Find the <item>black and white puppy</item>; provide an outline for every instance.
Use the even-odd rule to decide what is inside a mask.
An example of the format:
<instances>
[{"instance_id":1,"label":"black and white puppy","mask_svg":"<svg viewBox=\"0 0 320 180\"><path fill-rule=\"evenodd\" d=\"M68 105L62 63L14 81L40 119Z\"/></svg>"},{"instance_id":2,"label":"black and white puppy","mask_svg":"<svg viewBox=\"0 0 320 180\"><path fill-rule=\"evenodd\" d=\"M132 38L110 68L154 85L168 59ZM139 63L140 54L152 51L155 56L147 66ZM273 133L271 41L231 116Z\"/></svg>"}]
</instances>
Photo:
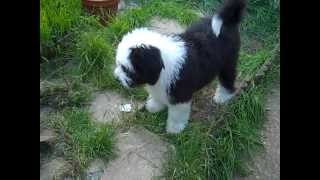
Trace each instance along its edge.
<instances>
[{"instance_id":1,"label":"black and white puppy","mask_svg":"<svg viewBox=\"0 0 320 180\"><path fill-rule=\"evenodd\" d=\"M149 95L146 105L146 109L150 112L159 112L168 106L167 133L179 133L185 128L188 122L190 114L192 97L193 93L197 91L212 81L217 76L220 83L218 86L214 99L216 103L224 103L234 96L235 89L234 85L236 74L236 67L240 45L239 25L246 3L244 0L230 0L225 2L223 6L216 14L211 17L204 18L187 29L184 33L176 35L170 36L165 35L143 28L136 29L124 36L118 46L116 54L116 68L114 72L115 77L120 81L122 85L128 88L134 87L138 85L145 85Z\"/></svg>"}]
</instances>

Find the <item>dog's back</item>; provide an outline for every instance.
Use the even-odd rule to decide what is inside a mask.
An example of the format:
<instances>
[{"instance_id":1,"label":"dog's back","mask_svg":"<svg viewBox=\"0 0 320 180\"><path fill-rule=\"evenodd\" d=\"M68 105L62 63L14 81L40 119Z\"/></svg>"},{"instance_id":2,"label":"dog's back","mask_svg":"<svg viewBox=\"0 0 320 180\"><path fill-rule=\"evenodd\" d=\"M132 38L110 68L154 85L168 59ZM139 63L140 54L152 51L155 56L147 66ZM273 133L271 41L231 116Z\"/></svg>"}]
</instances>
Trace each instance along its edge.
<instances>
[{"instance_id":1,"label":"dog's back","mask_svg":"<svg viewBox=\"0 0 320 180\"><path fill-rule=\"evenodd\" d=\"M227 0L221 9L211 17L203 18L189 27L185 32L179 35L186 43L188 49L187 54L187 59L180 73L180 79L176 82L176 86L171 89L174 96L178 96L185 97L186 95L198 90L213 80L216 75L220 75L222 71L227 73L231 73L230 76L235 76L235 67L237 62L239 49L240 49L240 42L239 25L245 8L246 2L245 0ZM230 89L234 88L230 84ZM233 82L229 83L233 86Z\"/></svg>"}]
</instances>

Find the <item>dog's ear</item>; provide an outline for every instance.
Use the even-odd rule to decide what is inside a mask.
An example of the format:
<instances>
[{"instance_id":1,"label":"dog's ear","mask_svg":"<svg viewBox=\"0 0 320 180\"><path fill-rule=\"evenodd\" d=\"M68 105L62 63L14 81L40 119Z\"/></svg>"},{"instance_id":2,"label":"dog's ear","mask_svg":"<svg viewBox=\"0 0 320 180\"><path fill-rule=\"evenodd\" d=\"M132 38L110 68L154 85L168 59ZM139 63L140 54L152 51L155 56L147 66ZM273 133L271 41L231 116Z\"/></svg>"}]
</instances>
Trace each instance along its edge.
<instances>
[{"instance_id":1,"label":"dog's ear","mask_svg":"<svg viewBox=\"0 0 320 180\"><path fill-rule=\"evenodd\" d=\"M158 48L151 46L138 46L140 47L131 48L131 52L130 56L131 62L135 70L143 80L147 83L151 85L154 85L157 81L160 75L161 70L165 67L164 66L163 61L161 57L160 51Z\"/></svg>"}]
</instances>

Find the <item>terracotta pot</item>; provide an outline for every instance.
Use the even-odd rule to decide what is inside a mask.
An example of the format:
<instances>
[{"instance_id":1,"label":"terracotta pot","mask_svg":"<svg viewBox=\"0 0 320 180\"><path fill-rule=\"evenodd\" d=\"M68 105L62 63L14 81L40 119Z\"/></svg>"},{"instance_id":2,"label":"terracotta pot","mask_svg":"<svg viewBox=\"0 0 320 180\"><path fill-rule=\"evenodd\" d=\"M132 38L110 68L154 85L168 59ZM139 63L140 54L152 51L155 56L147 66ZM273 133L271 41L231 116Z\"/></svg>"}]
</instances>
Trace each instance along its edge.
<instances>
[{"instance_id":1,"label":"terracotta pot","mask_svg":"<svg viewBox=\"0 0 320 180\"><path fill-rule=\"evenodd\" d=\"M102 24L106 24L107 21L109 16L114 16L116 13L118 9L119 0L82 0L83 6L92 14L99 16Z\"/></svg>"}]
</instances>

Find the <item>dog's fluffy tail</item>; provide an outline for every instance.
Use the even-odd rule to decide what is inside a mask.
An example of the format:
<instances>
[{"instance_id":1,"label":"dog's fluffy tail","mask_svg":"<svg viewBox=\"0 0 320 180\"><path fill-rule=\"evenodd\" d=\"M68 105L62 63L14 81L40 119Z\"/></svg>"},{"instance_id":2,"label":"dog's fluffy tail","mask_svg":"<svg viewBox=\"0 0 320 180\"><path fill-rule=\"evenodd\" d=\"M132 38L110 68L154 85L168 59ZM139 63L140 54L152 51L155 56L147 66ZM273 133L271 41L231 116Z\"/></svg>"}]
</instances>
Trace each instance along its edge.
<instances>
[{"instance_id":1,"label":"dog's fluffy tail","mask_svg":"<svg viewBox=\"0 0 320 180\"><path fill-rule=\"evenodd\" d=\"M246 0L225 0L223 7L218 11L218 13L213 16L212 21L212 27L214 34L218 37L220 33L222 26L234 26L239 24L242 18L246 5Z\"/></svg>"}]
</instances>

